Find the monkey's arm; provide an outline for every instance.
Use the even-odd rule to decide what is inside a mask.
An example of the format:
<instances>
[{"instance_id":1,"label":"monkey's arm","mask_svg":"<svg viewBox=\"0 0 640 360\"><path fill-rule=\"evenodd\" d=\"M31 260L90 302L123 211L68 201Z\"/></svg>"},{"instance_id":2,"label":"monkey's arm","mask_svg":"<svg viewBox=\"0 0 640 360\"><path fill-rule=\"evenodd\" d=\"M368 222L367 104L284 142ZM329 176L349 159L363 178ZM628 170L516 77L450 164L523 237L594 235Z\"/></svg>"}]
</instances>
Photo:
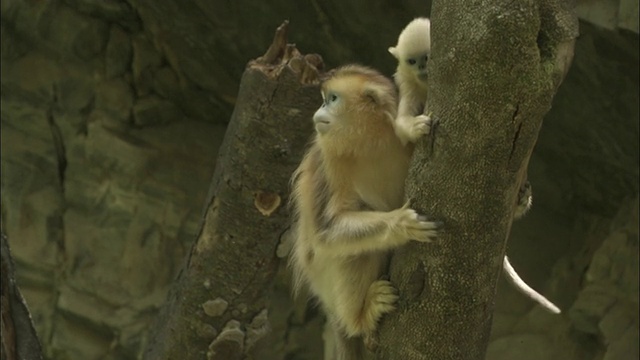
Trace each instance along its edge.
<instances>
[{"instance_id":1,"label":"monkey's arm","mask_svg":"<svg viewBox=\"0 0 640 360\"><path fill-rule=\"evenodd\" d=\"M325 250L340 255L356 255L371 251L383 251L397 247L412 239L417 241L426 242L430 241L436 236L440 223L427 221L413 210L408 208L408 204L401 208L390 212L368 211L348 211L338 214L328 223L327 228L319 233L319 244Z\"/></svg>"},{"instance_id":2,"label":"monkey's arm","mask_svg":"<svg viewBox=\"0 0 640 360\"><path fill-rule=\"evenodd\" d=\"M401 94L398 111L398 115L394 122L394 129L398 137L404 145L410 142L415 142L421 137L429 133L431 125L431 118L427 115L419 114L422 110L422 105L420 102L410 91L405 94Z\"/></svg>"}]
</instances>

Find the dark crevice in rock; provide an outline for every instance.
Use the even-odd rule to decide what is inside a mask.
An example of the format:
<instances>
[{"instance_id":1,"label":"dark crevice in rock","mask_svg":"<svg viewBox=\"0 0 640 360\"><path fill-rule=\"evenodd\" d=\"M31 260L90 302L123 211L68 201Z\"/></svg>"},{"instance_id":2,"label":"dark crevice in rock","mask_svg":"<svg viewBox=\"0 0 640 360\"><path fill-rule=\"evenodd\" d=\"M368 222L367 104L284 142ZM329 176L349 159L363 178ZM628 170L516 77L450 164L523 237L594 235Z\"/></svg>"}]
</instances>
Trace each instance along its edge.
<instances>
[{"instance_id":1,"label":"dark crevice in rock","mask_svg":"<svg viewBox=\"0 0 640 360\"><path fill-rule=\"evenodd\" d=\"M54 89L54 97L52 106L48 109L47 114L47 119L50 129L53 143L56 154L57 162L57 166L59 183L61 191L64 195L65 183L65 174L67 167L67 160L65 152L65 146L63 137L60 128L56 122L54 116L53 111L54 113L53 107L55 106L57 97Z\"/></svg>"}]
</instances>

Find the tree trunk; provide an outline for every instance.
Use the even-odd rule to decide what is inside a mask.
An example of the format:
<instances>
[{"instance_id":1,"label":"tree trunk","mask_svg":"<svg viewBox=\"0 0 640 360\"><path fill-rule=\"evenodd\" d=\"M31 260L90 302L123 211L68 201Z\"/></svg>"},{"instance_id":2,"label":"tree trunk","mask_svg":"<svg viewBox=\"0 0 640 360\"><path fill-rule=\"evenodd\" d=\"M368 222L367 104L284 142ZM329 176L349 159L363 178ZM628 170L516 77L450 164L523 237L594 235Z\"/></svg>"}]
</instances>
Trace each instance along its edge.
<instances>
[{"instance_id":1,"label":"tree trunk","mask_svg":"<svg viewBox=\"0 0 640 360\"><path fill-rule=\"evenodd\" d=\"M168 300L159 317L144 359L220 359L228 360L244 358L254 343L268 331L268 300L273 278L278 268L279 260L276 255L276 248L290 221L286 205L289 190L289 177L299 162L312 130L311 117L316 104L320 102L317 69L323 65L318 55L302 56L294 46L286 43L286 21L277 31L272 45L264 56L249 63L241 81L237 104L221 147L211 186L211 193L199 236Z\"/></svg>"},{"instance_id":2,"label":"tree trunk","mask_svg":"<svg viewBox=\"0 0 640 360\"><path fill-rule=\"evenodd\" d=\"M11 255L9 245L6 236L3 231L0 238L0 252L1 256L0 263L0 276L1 280L0 289L1 328L0 335L0 358L3 360L20 360L24 359L35 360L42 359L42 352L40 343L35 331L30 313L26 303L17 286L15 280L15 269Z\"/></svg>"},{"instance_id":3,"label":"tree trunk","mask_svg":"<svg viewBox=\"0 0 640 360\"><path fill-rule=\"evenodd\" d=\"M429 137L417 145L407 185L407 194L417 211L444 222L444 229L438 240L431 244L412 244L396 251L391 264L391 281L398 286L400 294L398 310L384 319L380 329L379 359L426 359L445 360L484 359L489 337L496 289L520 184L525 180L527 166L543 119L572 59L574 41L578 32L578 21L564 0L516 1L490 0L451 0L434 2L432 10L432 56L429 62L430 76L428 110L438 122Z\"/></svg>"}]
</instances>

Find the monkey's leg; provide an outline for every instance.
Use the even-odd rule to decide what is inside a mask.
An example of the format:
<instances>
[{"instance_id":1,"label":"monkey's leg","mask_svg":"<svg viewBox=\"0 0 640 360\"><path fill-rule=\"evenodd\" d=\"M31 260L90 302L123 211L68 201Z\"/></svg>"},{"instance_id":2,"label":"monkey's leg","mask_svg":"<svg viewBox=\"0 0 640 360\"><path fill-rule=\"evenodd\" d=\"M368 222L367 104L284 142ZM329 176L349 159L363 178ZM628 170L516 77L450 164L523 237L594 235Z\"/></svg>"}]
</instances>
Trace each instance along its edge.
<instances>
[{"instance_id":1,"label":"monkey's leg","mask_svg":"<svg viewBox=\"0 0 640 360\"><path fill-rule=\"evenodd\" d=\"M514 219L518 219L525 215L528 212L532 205L532 189L529 181L527 179L524 184L520 188L518 196L518 203L514 215Z\"/></svg>"},{"instance_id":2,"label":"monkey's leg","mask_svg":"<svg viewBox=\"0 0 640 360\"><path fill-rule=\"evenodd\" d=\"M329 253L334 253L338 256L356 255L367 252L388 250L399 246L407 242L411 239L427 243L437 236L437 229L442 225L438 222L426 221L424 217L418 215L415 210L408 208L408 204L401 208L390 212L368 211L350 211L339 214L331 221L326 229L320 233L319 246Z\"/></svg>"}]
</instances>

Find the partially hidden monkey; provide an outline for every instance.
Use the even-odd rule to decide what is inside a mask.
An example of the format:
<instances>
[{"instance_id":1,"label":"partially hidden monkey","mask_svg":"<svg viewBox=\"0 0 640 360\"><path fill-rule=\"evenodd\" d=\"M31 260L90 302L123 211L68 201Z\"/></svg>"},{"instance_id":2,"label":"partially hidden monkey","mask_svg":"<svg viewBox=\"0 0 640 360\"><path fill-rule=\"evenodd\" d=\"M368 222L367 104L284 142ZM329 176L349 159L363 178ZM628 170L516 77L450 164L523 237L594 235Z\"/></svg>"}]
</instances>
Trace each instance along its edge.
<instances>
[{"instance_id":1,"label":"partially hidden monkey","mask_svg":"<svg viewBox=\"0 0 640 360\"><path fill-rule=\"evenodd\" d=\"M399 91L399 107L396 122L396 131L403 143L414 142L424 134L428 134L432 125L432 117L423 113L428 110L427 87L427 63L431 53L430 28L430 20L426 18L415 18L403 29L398 38L397 45L387 50L398 60L397 72L393 76ZM505 256L503 262L503 268L508 279L522 293L538 303L551 313L560 313L560 309L542 295L537 292L522 280ZM531 188L528 180L521 188L519 195L517 208L514 216L515 220L521 217L529 210L531 204Z\"/></svg>"},{"instance_id":2,"label":"partially hidden monkey","mask_svg":"<svg viewBox=\"0 0 640 360\"><path fill-rule=\"evenodd\" d=\"M426 18L416 18L405 27L399 36L396 47L389 47L388 51L398 60L398 64L394 79L399 91L399 105L397 117L395 121L397 134L405 144L410 141L415 141L421 136L429 132L431 124L431 116L423 114L427 109L427 62L431 52L430 31L430 20ZM412 130L413 134L409 134L406 130Z\"/></svg>"},{"instance_id":3,"label":"partially hidden monkey","mask_svg":"<svg viewBox=\"0 0 640 360\"><path fill-rule=\"evenodd\" d=\"M522 293L539 304L548 311L552 313L558 314L562 311L556 305L528 285L518 274L511 264L507 256L505 254L503 261L503 269L507 279L510 282ZM522 217L528 212L532 205L532 193L529 181L527 180L520 188L518 196L518 203L514 215L514 220L520 219Z\"/></svg>"},{"instance_id":4,"label":"partially hidden monkey","mask_svg":"<svg viewBox=\"0 0 640 360\"><path fill-rule=\"evenodd\" d=\"M389 281L379 279L386 269L389 251L411 241L428 242L434 239L441 224L426 219L404 203L404 186L413 146L405 146L395 132L394 127L397 105L397 96L393 82L373 69L357 65L347 65L336 70L321 86L323 103L313 116L316 132L312 143L292 178L292 202L294 213L294 238L291 259L294 275L294 293L305 284L319 302L327 317L327 327L325 345L325 359L363 359L363 341L371 340L381 316L393 310L397 298L396 291Z\"/></svg>"}]
</instances>

